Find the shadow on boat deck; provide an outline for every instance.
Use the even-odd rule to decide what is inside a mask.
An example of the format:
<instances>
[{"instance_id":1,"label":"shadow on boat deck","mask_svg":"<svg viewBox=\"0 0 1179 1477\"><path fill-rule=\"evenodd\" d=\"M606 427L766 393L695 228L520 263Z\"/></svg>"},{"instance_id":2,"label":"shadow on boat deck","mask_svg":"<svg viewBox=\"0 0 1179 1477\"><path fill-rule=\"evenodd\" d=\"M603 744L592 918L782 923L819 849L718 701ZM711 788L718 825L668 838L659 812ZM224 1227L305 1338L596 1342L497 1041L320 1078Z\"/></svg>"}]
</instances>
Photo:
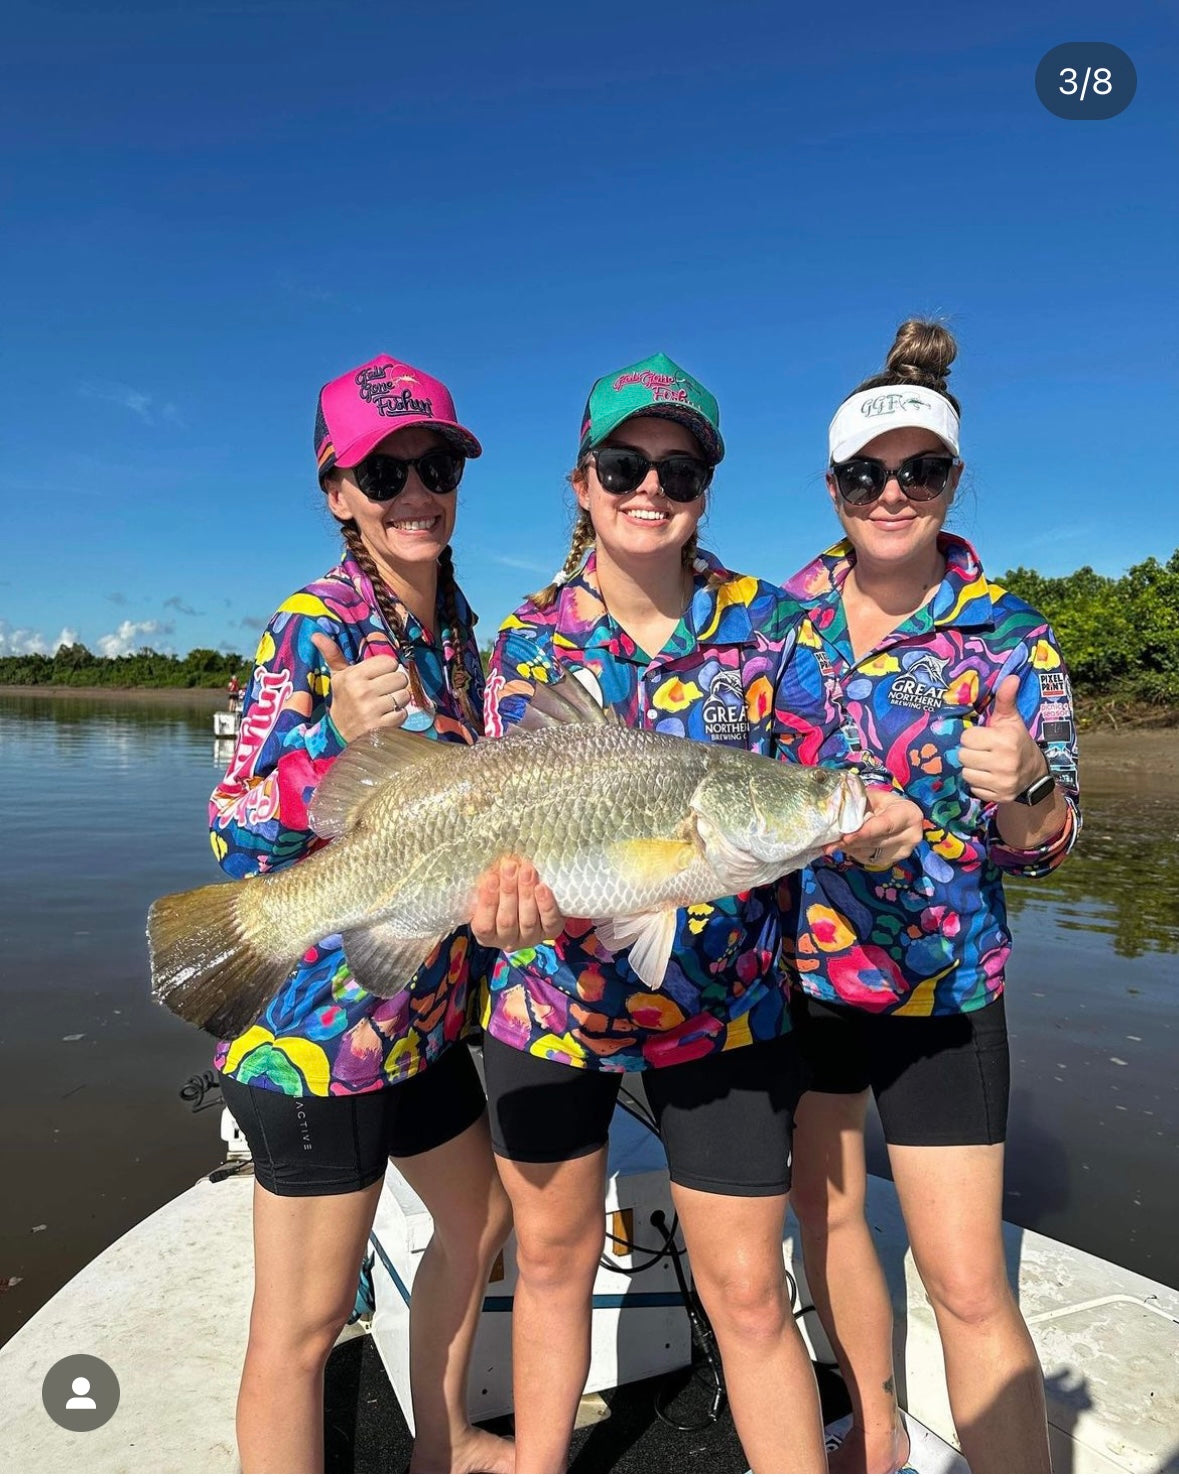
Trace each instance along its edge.
<instances>
[{"instance_id":1,"label":"shadow on boat deck","mask_svg":"<svg viewBox=\"0 0 1179 1477\"><path fill-rule=\"evenodd\" d=\"M655 1415L655 1396L663 1390L667 1412L681 1424L692 1425L706 1418L713 1394L710 1386L687 1369L672 1376L659 1376L602 1394L611 1412L607 1419L574 1432L570 1473L716 1473L745 1471L747 1466L726 1406L714 1423L692 1432L677 1431ZM411 1437L375 1346L368 1337L349 1340L335 1349L327 1367L325 1395L325 1468L328 1473L404 1473L409 1463ZM824 1369L817 1370L826 1421L836 1420L849 1409L841 1381ZM511 1418L484 1423L500 1434L511 1435Z\"/></svg>"}]
</instances>

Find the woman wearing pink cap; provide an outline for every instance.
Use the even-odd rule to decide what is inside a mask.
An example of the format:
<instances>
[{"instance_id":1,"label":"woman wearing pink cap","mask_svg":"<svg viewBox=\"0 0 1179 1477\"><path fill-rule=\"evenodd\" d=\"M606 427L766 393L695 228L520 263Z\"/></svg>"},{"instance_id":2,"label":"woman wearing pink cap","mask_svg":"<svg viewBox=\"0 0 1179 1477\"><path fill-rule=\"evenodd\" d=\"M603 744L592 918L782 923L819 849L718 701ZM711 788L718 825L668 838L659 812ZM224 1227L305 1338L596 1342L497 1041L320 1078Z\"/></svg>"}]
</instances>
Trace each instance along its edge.
<instances>
[{"instance_id":1,"label":"woman wearing pink cap","mask_svg":"<svg viewBox=\"0 0 1179 1477\"><path fill-rule=\"evenodd\" d=\"M484 1096L466 1045L469 985L484 969L483 953L463 929L447 939L395 997L378 999L353 983L338 935L314 945L254 1026L217 1050L225 1100L247 1138L255 1161L255 1294L238 1407L238 1438L243 1471L323 1471L323 1370L331 1347L352 1310L360 1267L386 1165L391 1157L433 1216L434 1234L415 1279L411 1333L415 1472L511 1472L511 1444L471 1427L466 1414L467 1368L488 1272L510 1226L510 1211L491 1156ZM323 386L314 429L319 480L346 544L342 562L283 602L262 638L245 696L240 736L210 810L213 848L223 868L235 879L295 863L323 844L310 828L306 807L321 777L349 741L372 729L408 727L444 742L472 743L481 731L482 672L470 610L454 579L449 545L465 459L480 455L479 442L459 424L446 386L420 371L383 355Z\"/></svg>"},{"instance_id":2,"label":"woman wearing pink cap","mask_svg":"<svg viewBox=\"0 0 1179 1477\"><path fill-rule=\"evenodd\" d=\"M847 1380L855 1412L852 1433L832 1461L833 1471L887 1472L904 1463L909 1448L894 1394L891 1305L865 1217L864 1127L869 1091L876 1100L911 1246L940 1330L955 1428L972 1471L1049 1471L1044 1393L1035 1349L1008 1283L1000 1224L1008 1094L1008 1053L1003 990L1010 945L1001 875L1042 876L1064 861L1079 832L1076 741L1068 677L1055 635L1039 613L986 577L974 549L943 528L959 478L959 407L945 383L957 346L940 324L902 323L882 374L864 381L840 406L830 426L828 489L845 537L787 583L845 707L853 740L886 766L923 813L923 837L913 853L888 864L824 858L783 882L794 1025L813 1079L798 1109L794 1193L811 1292Z\"/></svg>"}]
</instances>

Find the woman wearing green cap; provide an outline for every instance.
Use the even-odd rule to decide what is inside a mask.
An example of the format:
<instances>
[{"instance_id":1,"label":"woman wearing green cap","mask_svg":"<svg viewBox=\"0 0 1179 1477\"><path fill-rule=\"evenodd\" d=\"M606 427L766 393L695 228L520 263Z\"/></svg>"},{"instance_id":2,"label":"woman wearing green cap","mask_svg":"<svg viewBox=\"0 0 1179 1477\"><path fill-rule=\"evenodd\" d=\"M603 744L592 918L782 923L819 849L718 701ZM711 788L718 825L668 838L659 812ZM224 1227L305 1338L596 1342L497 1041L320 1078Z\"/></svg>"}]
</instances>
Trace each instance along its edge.
<instances>
[{"instance_id":1,"label":"woman wearing green cap","mask_svg":"<svg viewBox=\"0 0 1179 1477\"><path fill-rule=\"evenodd\" d=\"M516 1220L519 1274L513 1320L517 1471L564 1471L577 1403L588 1372L592 1288L604 1237L603 1201L609 1125L624 1071L640 1071L667 1152L673 1197L701 1299L713 1323L735 1422L748 1459L757 1471L819 1471L825 1464L819 1406L809 1360L794 1322L783 1269L781 1234L787 1202L793 1112L802 1087L786 1001L775 967L781 931L772 887L679 911L662 987L644 986L623 952L613 955L588 920L563 919L529 863L510 858L482 892L472 928L481 942L501 948L485 1016L485 1062L493 1142ZM493 736L522 719L536 685L572 671L629 725L805 762L850 763L840 719L812 653L796 649L794 609L779 589L730 571L696 544L707 489L724 452L715 398L674 362L661 354L597 381L589 396L572 483L580 511L562 572L503 623L489 667L485 728ZM870 819L843 844L855 855L893 858L909 853L919 835L919 812L877 771Z\"/></svg>"}]
</instances>

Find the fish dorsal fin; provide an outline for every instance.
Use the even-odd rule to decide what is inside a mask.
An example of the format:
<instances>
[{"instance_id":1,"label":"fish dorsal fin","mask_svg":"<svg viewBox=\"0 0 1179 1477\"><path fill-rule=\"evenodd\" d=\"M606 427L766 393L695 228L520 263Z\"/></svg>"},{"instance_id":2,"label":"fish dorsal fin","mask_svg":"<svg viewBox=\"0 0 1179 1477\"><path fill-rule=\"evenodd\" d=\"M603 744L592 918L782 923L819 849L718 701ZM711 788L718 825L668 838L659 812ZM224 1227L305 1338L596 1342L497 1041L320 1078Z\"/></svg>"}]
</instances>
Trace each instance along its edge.
<instances>
[{"instance_id":1,"label":"fish dorsal fin","mask_svg":"<svg viewBox=\"0 0 1179 1477\"><path fill-rule=\"evenodd\" d=\"M524 731L537 731L570 724L618 724L620 720L614 711L604 705L597 679L593 673L584 668L560 675L554 682L536 684L523 717L516 727Z\"/></svg>"},{"instance_id":2,"label":"fish dorsal fin","mask_svg":"<svg viewBox=\"0 0 1179 1477\"><path fill-rule=\"evenodd\" d=\"M376 729L363 734L348 745L332 764L317 788L308 810L311 828L319 837L334 838L351 830L360 811L376 790L396 772L410 765L422 763L438 757L437 741L400 729Z\"/></svg>"}]
</instances>

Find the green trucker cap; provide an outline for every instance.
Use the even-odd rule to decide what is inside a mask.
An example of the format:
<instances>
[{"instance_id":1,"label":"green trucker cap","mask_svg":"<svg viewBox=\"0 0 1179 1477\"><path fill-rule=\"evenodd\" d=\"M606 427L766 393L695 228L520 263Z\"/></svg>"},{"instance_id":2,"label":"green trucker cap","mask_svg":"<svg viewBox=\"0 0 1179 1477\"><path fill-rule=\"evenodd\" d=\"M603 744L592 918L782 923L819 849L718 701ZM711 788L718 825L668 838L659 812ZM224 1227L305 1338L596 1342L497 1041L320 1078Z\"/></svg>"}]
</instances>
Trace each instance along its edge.
<instances>
[{"instance_id":1,"label":"green trucker cap","mask_svg":"<svg viewBox=\"0 0 1179 1477\"><path fill-rule=\"evenodd\" d=\"M578 459L609 436L622 422L636 415L655 416L683 423L698 439L707 459L714 465L724 457L724 445L719 430L719 409L716 399L703 385L665 355L660 353L597 380L591 389L584 413Z\"/></svg>"}]
</instances>

